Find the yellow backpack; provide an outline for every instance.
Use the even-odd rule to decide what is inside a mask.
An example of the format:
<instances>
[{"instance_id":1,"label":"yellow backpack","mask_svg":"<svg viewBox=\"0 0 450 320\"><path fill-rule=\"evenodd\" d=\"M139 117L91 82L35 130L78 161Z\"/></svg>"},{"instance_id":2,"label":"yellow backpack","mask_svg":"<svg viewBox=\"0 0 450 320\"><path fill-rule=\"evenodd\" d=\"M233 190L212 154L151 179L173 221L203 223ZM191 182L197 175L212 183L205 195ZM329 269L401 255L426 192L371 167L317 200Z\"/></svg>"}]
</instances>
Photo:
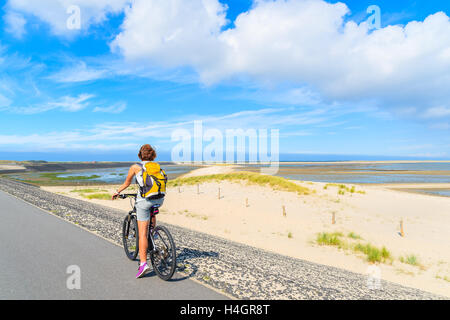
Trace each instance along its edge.
<instances>
[{"instance_id":1,"label":"yellow backpack","mask_svg":"<svg viewBox=\"0 0 450 320\"><path fill-rule=\"evenodd\" d=\"M141 164L142 168L141 174L142 176L142 185L139 184L141 194L142 198L155 199L159 199L164 197L166 192L166 186L168 178L165 172L158 163L152 162L149 162Z\"/></svg>"}]
</instances>

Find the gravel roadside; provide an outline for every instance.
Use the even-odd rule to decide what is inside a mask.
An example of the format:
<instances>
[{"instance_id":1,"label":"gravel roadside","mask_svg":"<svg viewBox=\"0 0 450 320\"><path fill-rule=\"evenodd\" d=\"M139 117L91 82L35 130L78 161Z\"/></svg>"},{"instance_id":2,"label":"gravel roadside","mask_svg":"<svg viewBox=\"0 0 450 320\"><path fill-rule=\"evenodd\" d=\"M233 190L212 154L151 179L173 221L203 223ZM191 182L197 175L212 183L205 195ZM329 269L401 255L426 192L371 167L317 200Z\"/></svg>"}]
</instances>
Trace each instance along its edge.
<instances>
[{"instance_id":1,"label":"gravel roadside","mask_svg":"<svg viewBox=\"0 0 450 320\"><path fill-rule=\"evenodd\" d=\"M378 289L369 289L367 276L332 267L284 256L176 226L168 225L177 246L177 255L178 271L187 278L194 278L238 299L401 299L445 299L445 298L426 292L388 282L382 280ZM13 195L115 242L121 246L121 226L126 213L118 210L51 193L34 186L6 179L0 178L0 190Z\"/></svg>"}]
</instances>

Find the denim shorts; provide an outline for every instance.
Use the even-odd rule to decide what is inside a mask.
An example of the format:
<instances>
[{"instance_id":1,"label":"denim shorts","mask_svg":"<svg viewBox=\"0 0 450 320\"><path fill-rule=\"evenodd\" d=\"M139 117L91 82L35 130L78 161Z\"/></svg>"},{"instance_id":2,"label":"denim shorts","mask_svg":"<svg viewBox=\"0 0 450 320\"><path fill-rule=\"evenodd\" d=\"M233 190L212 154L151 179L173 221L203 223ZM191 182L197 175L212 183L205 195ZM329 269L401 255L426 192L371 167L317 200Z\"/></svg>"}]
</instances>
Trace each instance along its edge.
<instances>
[{"instance_id":1,"label":"denim shorts","mask_svg":"<svg viewBox=\"0 0 450 320\"><path fill-rule=\"evenodd\" d=\"M164 201L164 198L161 199L156 199L152 200L148 199L140 199L140 200L136 202L136 210L137 220L140 221L149 221L150 219L150 208L155 205L163 206L162 205Z\"/></svg>"}]
</instances>

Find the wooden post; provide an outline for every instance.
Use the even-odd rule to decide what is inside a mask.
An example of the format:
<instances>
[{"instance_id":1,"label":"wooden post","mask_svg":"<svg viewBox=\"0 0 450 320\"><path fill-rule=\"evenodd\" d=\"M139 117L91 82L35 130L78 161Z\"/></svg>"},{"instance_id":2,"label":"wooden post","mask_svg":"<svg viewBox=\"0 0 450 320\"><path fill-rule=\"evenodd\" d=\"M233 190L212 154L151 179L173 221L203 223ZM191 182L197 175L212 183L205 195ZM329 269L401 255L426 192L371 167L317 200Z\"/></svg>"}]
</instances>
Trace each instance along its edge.
<instances>
[{"instance_id":1,"label":"wooden post","mask_svg":"<svg viewBox=\"0 0 450 320\"><path fill-rule=\"evenodd\" d=\"M332 223L333 225L337 223L336 222L335 212L333 212L332 215Z\"/></svg>"},{"instance_id":2,"label":"wooden post","mask_svg":"<svg viewBox=\"0 0 450 320\"><path fill-rule=\"evenodd\" d=\"M286 209L284 205L282 206L283 212L283 216L286 217Z\"/></svg>"},{"instance_id":3,"label":"wooden post","mask_svg":"<svg viewBox=\"0 0 450 320\"><path fill-rule=\"evenodd\" d=\"M218 199L220 200L221 199L220 188L219 186L218 191Z\"/></svg>"},{"instance_id":4,"label":"wooden post","mask_svg":"<svg viewBox=\"0 0 450 320\"><path fill-rule=\"evenodd\" d=\"M179 186L178 188L178 192L181 193L181 190Z\"/></svg>"},{"instance_id":5,"label":"wooden post","mask_svg":"<svg viewBox=\"0 0 450 320\"><path fill-rule=\"evenodd\" d=\"M400 224L400 234L403 238L405 236L404 232L403 219L401 219Z\"/></svg>"},{"instance_id":6,"label":"wooden post","mask_svg":"<svg viewBox=\"0 0 450 320\"><path fill-rule=\"evenodd\" d=\"M249 207L248 198L246 198L246 207Z\"/></svg>"}]
</instances>

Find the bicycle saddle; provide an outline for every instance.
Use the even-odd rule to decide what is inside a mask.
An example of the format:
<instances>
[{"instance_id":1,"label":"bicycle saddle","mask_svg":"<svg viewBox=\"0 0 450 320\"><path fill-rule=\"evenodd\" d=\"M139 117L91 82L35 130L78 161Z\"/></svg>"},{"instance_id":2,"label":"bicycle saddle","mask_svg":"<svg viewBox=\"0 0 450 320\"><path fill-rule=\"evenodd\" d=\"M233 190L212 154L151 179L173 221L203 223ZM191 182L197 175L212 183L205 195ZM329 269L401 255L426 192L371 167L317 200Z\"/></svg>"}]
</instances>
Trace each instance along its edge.
<instances>
[{"instance_id":1,"label":"bicycle saddle","mask_svg":"<svg viewBox=\"0 0 450 320\"><path fill-rule=\"evenodd\" d=\"M155 215L159 213L159 209L160 205L158 203L157 205L153 205L150 209L150 211L151 215Z\"/></svg>"}]
</instances>

